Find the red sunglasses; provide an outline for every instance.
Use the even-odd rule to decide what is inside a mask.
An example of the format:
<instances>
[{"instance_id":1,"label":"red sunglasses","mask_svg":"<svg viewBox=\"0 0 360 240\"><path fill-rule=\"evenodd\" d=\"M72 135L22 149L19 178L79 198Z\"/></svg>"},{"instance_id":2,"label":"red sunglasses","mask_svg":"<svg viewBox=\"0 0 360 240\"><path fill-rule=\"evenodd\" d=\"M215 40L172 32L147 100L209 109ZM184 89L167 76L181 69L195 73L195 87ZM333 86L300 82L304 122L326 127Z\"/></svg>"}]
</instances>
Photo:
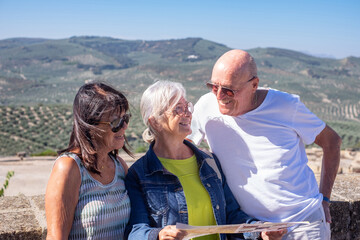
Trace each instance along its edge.
<instances>
[{"instance_id":1,"label":"red sunglasses","mask_svg":"<svg viewBox=\"0 0 360 240\"><path fill-rule=\"evenodd\" d=\"M229 87L224 87L217 84L215 84L211 82L207 82L206 85L215 95L218 93L219 88L220 88L222 93L225 94L230 97L234 97L236 93L237 92L241 90L241 88L236 90L228 88ZM248 82L252 81L254 79L258 77L256 76L254 76L246 82L245 81L244 85Z\"/></svg>"}]
</instances>

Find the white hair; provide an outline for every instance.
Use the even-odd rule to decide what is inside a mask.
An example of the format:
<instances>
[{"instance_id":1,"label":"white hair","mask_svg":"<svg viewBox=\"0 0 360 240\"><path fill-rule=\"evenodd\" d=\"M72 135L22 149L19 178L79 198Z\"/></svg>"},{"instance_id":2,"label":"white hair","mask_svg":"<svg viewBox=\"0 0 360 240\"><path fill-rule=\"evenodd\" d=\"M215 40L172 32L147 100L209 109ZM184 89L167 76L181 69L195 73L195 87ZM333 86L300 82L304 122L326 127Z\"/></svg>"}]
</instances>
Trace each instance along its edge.
<instances>
[{"instance_id":1,"label":"white hair","mask_svg":"<svg viewBox=\"0 0 360 240\"><path fill-rule=\"evenodd\" d=\"M144 123L147 127L142 136L144 141L151 143L155 138L156 132L152 128L149 122L149 118L153 117L155 120L163 118L163 113L170 108L172 108L177 104L181 97L186 98L186 92L184 88L181 83L168 81L158 81L148 87L144 92L141 99L140 106L140 110L142 117Z\"/></svg>"}]
</instances>

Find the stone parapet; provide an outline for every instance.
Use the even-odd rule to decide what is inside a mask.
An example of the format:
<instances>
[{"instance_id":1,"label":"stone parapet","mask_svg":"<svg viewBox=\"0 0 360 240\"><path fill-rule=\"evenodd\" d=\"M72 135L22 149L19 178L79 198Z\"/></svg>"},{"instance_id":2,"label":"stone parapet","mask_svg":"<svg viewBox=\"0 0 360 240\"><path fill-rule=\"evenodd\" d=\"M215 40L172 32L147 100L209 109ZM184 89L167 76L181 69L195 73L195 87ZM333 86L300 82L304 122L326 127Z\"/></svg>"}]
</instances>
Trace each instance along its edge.
<instances>
[{"instance_id":1,"label":"stone parapet","mask_svg":"<svg viewBox=\"0 0 360 240\"><path fill-rule=\"evenodd\" d=\"M331 203L330 207L332 218L331 228L332 236L332 240L360 240L360 174L338 174L335 182L333 187ZM321 176L317 175L318 179Z\"/></svg>"},{"instance_id":2,"label":"stone parapet","mask_svg":"<svg viewBox=\"0 0 360 240\"><path fill-rule=\"evenodd\" d=\"M0 197L0 240L38 240L46 238L46 223L45 216L44 199L44 195L36 196L32 196L28 197L22 194L16 196Z\"/></svg>"},{"instance_id":3,"label":"stone parapet","mask_svg":"<svg viewBox=\"0 0 360 240\"><path fill-rule=\"evenodd\" d=\"M17 196L8 196L0 198L0 240L5 239L19 239L36 240L45 239L46 235L46 225L44 203L44 195L32 196L27 196L20 194ZM332 218L331 230L332 232L332 240L359 240L360 238L360 174L339 174L334 185L332 197L332 202L330 207ZM319 179L319 175L316 177Z\"/></svg>"},{"instance_id":4,"label":"stone parapet","mask_svg":"<svg viewBox=\"0 0 360 240\"><path fill-rule=\"evenodd\" d=\"M0 240L5 239L45 239L46 235L46 224L44 202L44 196L47 180L53 164L54 157L33 158L27 157L20 161L16 157L12 158L0 158L0 183L4 182L4 177L8 171L15 170L15 175L11 178L9 186L5 193L5 197L0 197ZM332 240L360 240L360 175L357 171L357 167L360 162L360 153L346 150L341 152L341 159L339 173L334 184L330 208L332 217L331 232L332 230ZM322 152L317 149L307 149L307 153L309 160L308 165L314 172L318 182L320 181L321 162ZM143 154L137 154L134 159L129 159L126 155L122 156L127 162L129 166Z\"/></svg>"}]
</instances>

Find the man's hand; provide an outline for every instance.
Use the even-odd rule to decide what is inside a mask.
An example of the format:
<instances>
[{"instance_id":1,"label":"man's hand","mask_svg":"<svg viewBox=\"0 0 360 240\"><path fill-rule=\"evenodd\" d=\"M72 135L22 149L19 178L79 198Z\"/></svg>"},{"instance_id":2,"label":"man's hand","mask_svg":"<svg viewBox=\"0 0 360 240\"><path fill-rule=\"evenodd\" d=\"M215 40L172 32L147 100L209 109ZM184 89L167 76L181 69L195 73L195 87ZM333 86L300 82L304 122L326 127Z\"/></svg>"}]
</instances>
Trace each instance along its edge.
<instances>
[{"instance_id":1,"label":"man's hand","mask_svg":"<svg viewBox=\"0 0 360 240\"><path fill-rule=\"evenodd\" d=\"M278 231L265 232L261 232L261 238L264 240L281 240L283 236L287 233L287 229L283 229Z\"/></svg>"},{"instance_id":2,"label":"man's hand","mask_svg":"<svg viewBox=\"0 0 360 240\"><path fill-rule=\"evenodd\" d=\"M329 206L330 208L330 203L326 202L327 201L322 201L322 205L324 210L326 221L326 222L331 223L331 219L332 221L331 217L330 210Z\"/></svg>"}]
</instances>

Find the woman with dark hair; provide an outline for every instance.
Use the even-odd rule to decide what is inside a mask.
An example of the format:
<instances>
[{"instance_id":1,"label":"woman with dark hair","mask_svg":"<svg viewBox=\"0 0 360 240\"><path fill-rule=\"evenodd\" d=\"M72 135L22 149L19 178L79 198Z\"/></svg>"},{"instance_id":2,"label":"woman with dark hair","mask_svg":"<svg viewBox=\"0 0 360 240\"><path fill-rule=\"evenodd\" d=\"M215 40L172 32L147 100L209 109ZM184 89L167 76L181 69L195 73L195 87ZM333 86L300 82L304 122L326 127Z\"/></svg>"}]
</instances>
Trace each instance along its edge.
<instances>
[{"instance_id":1,"label":"woman with dark hair","mask_svg":"<svg viewBox=\"0 0 360 240\"><path fill-rule=\"evenodd\" d=\"M125 130L127 129L130 117L128 101L122 93L103 83L90 83L82 86L76 95L73 106L73 128L68 147L59 152L59 156L55 162L47 186L45 198L45 207L47 223L47 239L124 239L124 230L130 215L130 201L124 183L124 179L128 169L127 165L123 159L118 156L119 149L123 149L128 155L133 156L127 146L127 141L125 137Z\"/></svg>"}]
</instances>

